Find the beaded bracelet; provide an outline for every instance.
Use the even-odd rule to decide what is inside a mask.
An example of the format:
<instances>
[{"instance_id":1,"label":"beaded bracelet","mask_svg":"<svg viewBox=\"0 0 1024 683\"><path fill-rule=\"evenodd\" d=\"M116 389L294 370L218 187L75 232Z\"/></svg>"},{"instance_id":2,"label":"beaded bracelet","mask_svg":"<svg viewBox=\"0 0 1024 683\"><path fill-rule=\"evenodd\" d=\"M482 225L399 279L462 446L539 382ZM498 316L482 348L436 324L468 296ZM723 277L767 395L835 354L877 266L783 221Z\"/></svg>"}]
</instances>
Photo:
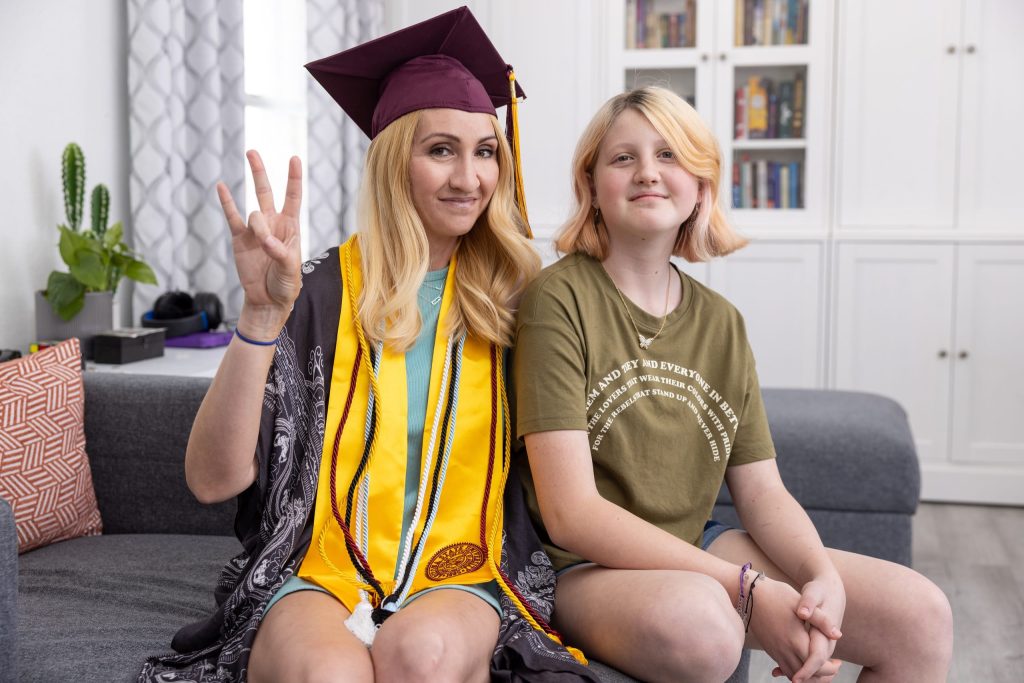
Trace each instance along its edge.
<instances>
[{"instance_id":1,"label":"beaded bracelet","mask_svg":"<svg viewBox=\"0 0 1024 683\"><path fill-rule=\"evenodd\" d=\"M234 331L235 335L242 341L252 345L261 346L274 346L277 342L276 338L270 341L260 341L248 337L243 334L236 328Z\"/></svg>"},{"instance_id":2,"label":"beaded bracelet","mask_svg":"<svg viewBox=\"0 0 1024 683\"><path fill-rule=\"evenodd\" d=\"M746 562L741 569L739 580L739 591L736 606L737 612L742 616L743 612L744 598L744 588L746 572L752 568L752 562Z\"/></svg>"}]
</instances>

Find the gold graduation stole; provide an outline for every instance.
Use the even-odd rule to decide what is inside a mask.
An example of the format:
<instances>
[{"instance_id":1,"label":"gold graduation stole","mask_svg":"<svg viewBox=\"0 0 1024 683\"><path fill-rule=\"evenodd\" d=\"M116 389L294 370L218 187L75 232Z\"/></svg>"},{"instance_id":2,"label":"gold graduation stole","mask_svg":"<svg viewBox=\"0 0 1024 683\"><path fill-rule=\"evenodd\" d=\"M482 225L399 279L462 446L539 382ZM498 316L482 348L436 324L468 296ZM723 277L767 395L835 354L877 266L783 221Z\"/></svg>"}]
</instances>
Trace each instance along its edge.
<instances>
[{"instance_id":1,"label":"gold graduation stole","mask_svg":"<svg viewBox=\"0 0 1024 683\"><path fill-rule=\"evenodd\" d=\"M358 245L353 237L339 251L343 276L343 294L314 517L313 543L297 574L326 588L353 611L363 591L375 608L390 596L395 608L409 595L430 586L449 583L470 584L492 580L488 549L492 537L500 539L501 517L497 510L504 476L501 454L487 444L504 445L507 439L500 363L495 367L492 345L469 336L462 339L447 338L439 322L433 353L417 506L403 558L398 556L401 543L407 461L407 388L405 355L381 346L371 349L356 318L356 304L362 284ZM438 320L444 321L452 303L456 262L452 259ZM501 394L488 411L481 404L480 390L496 382ZM461 387L468 387L471 394L460 401Z\"/></svg>"},{"instance_id":2,"label":"gold graduation stole","mask_svg":"<svg viewBox=\"0 0 1024 683\"><path fill-rule=\"evenodd\" d=\"M399 608L408 596L433 585L482 583L494 579L531 625L559 642L559 637L522 597L500 567L504 492L510 457L510 424L500 348L468 334L458 339L444 335L444 323L453 301L457 259L453 255L445 284L433 352L416 511L406 537L404 556L400 556L407 465L407 388L405 356L381 345L371 348L355 313L363 279L356 236L339 248L343 291L314 515L312 543L296 575L326 589L358 618L372 609L375 625ZM369 646L373 637L373 626L348 627ZM584 664L580 651L568 648Z\"/></svg>"}]
</instances>

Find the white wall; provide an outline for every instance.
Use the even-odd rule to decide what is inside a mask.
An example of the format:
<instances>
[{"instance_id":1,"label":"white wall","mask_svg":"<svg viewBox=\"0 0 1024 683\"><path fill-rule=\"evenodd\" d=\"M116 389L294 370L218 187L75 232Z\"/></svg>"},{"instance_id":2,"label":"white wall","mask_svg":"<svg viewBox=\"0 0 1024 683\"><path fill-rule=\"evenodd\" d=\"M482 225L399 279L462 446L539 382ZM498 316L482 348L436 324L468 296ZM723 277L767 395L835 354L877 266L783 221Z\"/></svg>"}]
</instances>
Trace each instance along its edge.
<instances>
[{"instance_id":1,"label":"white wall","mask_svg":"<svg viewBox=\"0 0 1024 683\"><path fill-rule=\"evenodd\" d=\"M127 181L128 167L126 29L126 3L121 0L48 0L36 2L8 2L0 2L0 178L3 197L3 217L0 221L0 348L15 348L25 352L34 335L34 291L44 288L50 270L64 267L57 250L57 223L65 221L60 176L61 151L69 141L76 141L85 152L87 193L100 181L111 191L110 222L121 220L130 231Z\"/></svg>"}]
</instances>

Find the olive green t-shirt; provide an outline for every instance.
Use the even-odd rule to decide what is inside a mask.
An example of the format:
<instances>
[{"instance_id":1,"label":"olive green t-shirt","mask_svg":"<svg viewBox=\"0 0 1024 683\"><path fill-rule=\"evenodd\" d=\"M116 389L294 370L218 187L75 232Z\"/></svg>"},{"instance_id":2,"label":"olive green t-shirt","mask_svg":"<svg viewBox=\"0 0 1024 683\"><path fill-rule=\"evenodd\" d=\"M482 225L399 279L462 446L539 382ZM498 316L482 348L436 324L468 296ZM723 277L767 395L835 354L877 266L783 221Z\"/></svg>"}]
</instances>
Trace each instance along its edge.
<instances>
[{"instance_id":1,"label":"olive green t-shirt","mask_svg":"<svg viewBox=\"0 0 1024 683\"><path fill-rule=\"evenodd\" d=\"M520 308L513 356L518 435L555 430L587 430L597 489L603 497L684 540L699 545L727 467L775 457L755 369L741 314L721 296L680 272L683 297L648 350L641 349L625 305L645 337L655 335L662 321L620 296L602 265L590 256L575 253L546 268L528 289ZM556 570L583 559L552 544L540 524L539 507L524 453L518 459L529 508Z\"/></svg>"}]
</instances>

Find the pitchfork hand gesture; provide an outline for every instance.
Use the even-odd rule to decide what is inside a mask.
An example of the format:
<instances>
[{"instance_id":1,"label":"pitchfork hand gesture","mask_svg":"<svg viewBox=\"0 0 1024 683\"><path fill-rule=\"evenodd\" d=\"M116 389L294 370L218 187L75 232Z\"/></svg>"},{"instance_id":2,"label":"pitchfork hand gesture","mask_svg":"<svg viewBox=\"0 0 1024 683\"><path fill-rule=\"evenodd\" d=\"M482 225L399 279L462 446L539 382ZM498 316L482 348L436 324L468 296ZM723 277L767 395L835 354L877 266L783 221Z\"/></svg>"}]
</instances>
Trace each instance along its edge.
<instances>
[{"instance_id":1,"label":"pitchfork hand gesture","mask_svg":"<svg viewBox=\"0 0 1024 683\"><path fill-rule=\"evenodd\" d=\"M297 156L290 159L284 205L280 213L276 211L272 192L264 165L258 152L251 150L247 153L260 210L251 212L247 223L243 220L227 187L222 181L217 184L217 190L231 233L235 264L245 295L239 326L248 336L266 340L275 339L282 328L301 289L301 266L299 212L301 204L301 162Z\"/></svg>"}]
</instances>

